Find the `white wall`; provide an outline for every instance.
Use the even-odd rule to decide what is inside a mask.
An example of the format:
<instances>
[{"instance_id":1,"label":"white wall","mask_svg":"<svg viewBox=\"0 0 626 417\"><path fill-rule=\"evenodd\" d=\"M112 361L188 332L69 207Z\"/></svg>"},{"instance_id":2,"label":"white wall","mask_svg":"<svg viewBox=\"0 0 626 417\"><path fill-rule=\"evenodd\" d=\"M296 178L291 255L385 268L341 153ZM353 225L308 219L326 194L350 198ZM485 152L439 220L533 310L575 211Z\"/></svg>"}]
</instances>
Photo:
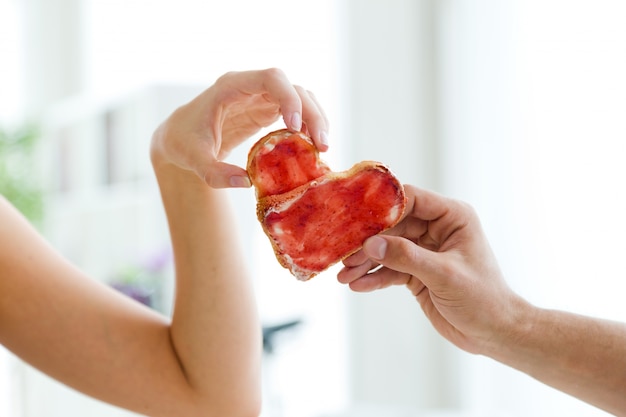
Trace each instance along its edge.
<instances>
[{"instance_id":1,"label":"white wall","mask_svg":"<svg viewBox=\"0 0 626 417\"><path fill-rule=\"evenodd\" d=\"M22 95L23 81L20 62L21 58L20 47L22 40L22 33L19 18L18 8L14 1L8 0L0 0L0 54L2 65L0 65L0 123L7 124L17 123L23 111L24 104Z\"/></svg>"}]
</instances>

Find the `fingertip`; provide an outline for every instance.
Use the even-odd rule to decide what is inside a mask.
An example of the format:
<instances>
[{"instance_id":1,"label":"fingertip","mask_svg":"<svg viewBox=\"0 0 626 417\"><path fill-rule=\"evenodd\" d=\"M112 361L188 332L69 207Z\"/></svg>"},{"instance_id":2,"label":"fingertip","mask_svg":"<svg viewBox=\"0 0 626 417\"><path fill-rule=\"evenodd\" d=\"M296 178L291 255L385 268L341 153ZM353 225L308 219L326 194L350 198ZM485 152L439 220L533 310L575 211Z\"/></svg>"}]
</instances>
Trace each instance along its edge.
<instances>
[{"instance_id":1,"label":"fingertip","mask_svg":"<svg viewBox=\"0 0 626 417\"><path fill-rule=\"evenodd\" d=\"M234 188L248 188L252 186L250 179L248 176L236 175L229 177L229 185Z\"/></svg>"},{"instance_id":2,"label":"fingertip","mask_svg":"<svg viewBox=\"0 0 626 417\"><path fill-rule=\"evenodd\" d=\"M341 261L346 268L352 268L366 264L368 265L372 265L375 263L361 250L359 250L354 253Z\"/></svg>"},{"instance_id":3,"label":"fingertip","mask_svg":"<svg viewBox=\"0 0 626 417\"><path fill-rule=\"evenodd\" d=\"M347 267L343 267L337 274L337 281L342 284L348 284L350 281L348 274L349 268Z\"/></svg>"},{"instance_id":4,"label":"fingertip","mask_svg":"<svg viewBox=\"0 0 626 417\"><path fill-rule=\"evenodd\" d=\"M337 273L337 281L343 284L348 284L353 281L358 279L367 273L368 268L362 268L362 266L353 267L345 266Z\"/></svg>"},{"instance_id":5,"label":"fingertip","mask_svg":"<svg viewBox=\"0 0 626 417\"><path fill-rule=\"evenodd\" d=\"M300 113L300 112L295 111L297 112L293 112L289 118L289 121L286 121L286 125L292 130L298 132L302 129L302 117Z\"/></svg>"},{"instance_id":6,"label":"fingertip","mask_svg":"<svg viewBox=\"0 0 626 417\"><path fill-rule=\"evenodd\" d=\"M348 285L351 290L355 292L364 293L371 292L376 290L380 288L380 284L379 280L375 277L368 275L366 275L349 283Z\"/></svg>"},{"instance_id":7,"label":"fingertip","mask_svg":"<svg viewBox=\"0 0 626 417\"><path fill-rule=\"evenodd\" d=\"M342 262L346 267L354 267L362 264L368 261L368 257L362 250L358 250L358 251L343 259Z\"/></svg>"},{"instance_id":8,"label":"fingertip","mask_svg":"<svg viewBox=\"0 0 626 417\"><path fill-rule=\"evenodd\" d=\"M328 150L329 146L328 134L326 131L322 130L318 135L317 142L316 140L316 145L319 151L324 152Z\"/></svg>"},{"instance_id":9,"label":"fingertip","mask_svg":"<svg viewBox=\"0 0 626 417\"><path fill-rule=\"evenodd\" d=\"M380 236L376 235L369 238L364 242L363 246L363 250L369 257L373 259L380 260L384 259L387 249L388 244L386 240Z\"/></svg>"},{"instance_id":10,"label":"fingertip","mask_svg":"<svg viewBox=\"0 0 626 417\"><path fill-rule=\"evenodd\" d=\"M353 281L361 279L365 276L367 276L370 271L379 266L380 265L368 259L366 259L363 263L354 265L347 265L342 268L337 274L337 278L339 282L344 284L348 284Z\"/></svg>"},{"instance_id":11,"label":"fingertip","mask_svg":"<svg viewBox=\"0 0 626 417\"><path fill-rule=\"evenodd\" d=\"M247 173L245 170L237 166L221 162L217 162L210 165L208 169L205 172L203 178L206 184L213 188L248 188L252 185Z\"/></svg>"}]
</instances>

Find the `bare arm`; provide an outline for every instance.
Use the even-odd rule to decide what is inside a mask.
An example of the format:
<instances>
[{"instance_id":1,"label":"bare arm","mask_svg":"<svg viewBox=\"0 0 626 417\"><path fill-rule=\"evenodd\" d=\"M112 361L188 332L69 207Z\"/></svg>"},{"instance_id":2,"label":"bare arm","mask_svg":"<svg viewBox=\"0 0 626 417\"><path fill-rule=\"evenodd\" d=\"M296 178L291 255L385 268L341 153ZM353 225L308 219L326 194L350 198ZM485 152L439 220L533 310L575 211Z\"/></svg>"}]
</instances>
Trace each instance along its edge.
<instances>
[{"instance_id":1,"label":"bare arm","mask_svg":"<svg viewBox=\"0 0 626 417\"><path fill-rule=\"evenodd\" d=\"M244 415L257 415L260 402L260 325L256 317L255 302L241 250L235 239L232 217L224 190L212 189L193 173L155 161L155 167L171 232L177 280L176 285L177 300L174 307L171 331L171 342L178 357L187 382L197 395L197 400L205 402L202 408L218 415L231 415L238 407L249 410Z\"/></svg>"},{"instance_id":2,"label":"bare arm","mask_svg":"<svg viewBox=\"0 0 626 417\"><path fill-rule=\"evenodd\" d=\"M253 416L260 412L259 366L261 348L260 329L243 253L235 241L231 216L222 187L249 185L244 169L222 162L229 151L282 115L289 127L315 130L318 147L325 149L326 120L313 97L300 87L291 85L281 71L272 69L227 74L195 99L177 110L154 133L151 156L168 220L175 258L176 290L172 321L93 280L59 256L5 200L0 199L0 342L19 356L52 377L90 396L149 416Z\"/></svg>"},{"instance_id":3,"label":"bare arm","mask_svg":"<svg viewBox=\"0 0 626 417\"><path fill-rule=\"evenodd\" d=\"M0 342L30 364L66 384L96 398L148 415L175 415L182 403L193 404L193 391L189 388L170 337L168 320L86 276L55 252L3 198L0 205ZM185 412L195 415L191 406Z\"/></svg>"},{"instance_id":4,"label":"bare arm","mask_svg":"<svg viewBox=\"0 0 626 417\"><path fill-rule=\"evenodd\" d=\"M519 325L511 327L511 334L497 342L489 344L482 353L526 373L535 378L551 386L616 415L626 415L626 324L618 322L588 317L561 311L549 310L529 306L520 312Z\"/></svg>"},{"instance_id":5,"label":"bare arm","mask_svg":"<svg viewBox=\"0 0 626 417\"><path fill-rule=\"evenodd\" d=\"M438 332L460 348L473 353L486 355L526 373L545 383L612 413L626 414L626 324L537 308L514 293L506 284L474 211L468 205L410 186L405 186L409 200L406 218L387 235L374 237L365 242L364 249L346 260L338 279L356 291L369 291L394 285L406 285L416 298L426 315ZM384 267L369 273L381 263Z\"/></svg>"}]
</instances>

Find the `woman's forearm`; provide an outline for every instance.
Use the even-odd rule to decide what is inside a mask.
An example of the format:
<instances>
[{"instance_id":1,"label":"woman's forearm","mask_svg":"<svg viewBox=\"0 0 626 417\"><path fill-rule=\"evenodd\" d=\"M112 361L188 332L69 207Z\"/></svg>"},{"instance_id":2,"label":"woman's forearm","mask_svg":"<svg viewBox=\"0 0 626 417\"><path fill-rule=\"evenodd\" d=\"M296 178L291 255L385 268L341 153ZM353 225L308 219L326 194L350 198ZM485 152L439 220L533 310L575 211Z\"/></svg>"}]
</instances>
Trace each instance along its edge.
<instances>
[{"instance_id":1,"label":"woman's forearm","mask_svg":"<svg viewBox=\"0 0 626 417\"><path fill-rule=\"evenodd\" d=\"M236 237L225 191L209 188L196 174L159 161L153 157L154 166L169 224L174 253L176 276L176 295L171 330L172 342L189 383L198 394L198 398L206 402L217 415L233 415L233 407L240 408L245 415L256 415L260 406L260 329L252 290Z\"/></svg>"},{"instance_id":2,"label":"woman's forearm","mask_svg":"<svg viewBox=\"0 0 626 417\"><path fill-rule=\"evenodd\" d=\"M560 311L541 309L527 304L515 330L493 345L486 354L501 362L511 366L530 375L540 381L616 415L626 415L626 324L612 321L593 318Z\"/></svg>"},{"instance_id":3,"label":"woman's forearm","mask_svg":"<svg viewBox=\"0 0 626 417\"><path fill-rule=\"evenodd\" d=\"M314 97L306 89L292 85L281 70L271 68L266 70L225 73L210 87L188 103L175 110L156 131L152 139L151 156L169 223L176 270L176 297L170 333L172 345L186 378L197 398L207 405L205 415L257 415L260 410L260 361L262 342L252 288L245 270L245 257L237 244L226 193L222 188L250 186L246 170L224 161L229 153L264 127L270 126L281 116L294 130L299 130L304 122L314 134L316 146L326 149L324 138L328 123Z\"/></svg>"}]
</instances>

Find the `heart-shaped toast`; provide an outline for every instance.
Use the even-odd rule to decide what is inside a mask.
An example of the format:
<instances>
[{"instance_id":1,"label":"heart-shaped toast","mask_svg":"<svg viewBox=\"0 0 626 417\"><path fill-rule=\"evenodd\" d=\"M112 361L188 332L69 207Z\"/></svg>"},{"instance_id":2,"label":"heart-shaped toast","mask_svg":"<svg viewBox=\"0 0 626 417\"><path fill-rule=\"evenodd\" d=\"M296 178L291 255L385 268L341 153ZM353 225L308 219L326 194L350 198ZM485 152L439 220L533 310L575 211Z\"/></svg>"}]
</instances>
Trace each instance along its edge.
<instances>
[{"instance_id":1,"label":"heart-shaped toast","mask_svg":"<svg viewBox=\"0 0 626 417\"><path fill-rule=\"evenodd\" d=\"M319 154L312 140L301 132L295 133L288 130L279 130L268 134L253 145L248 156L247 170L257 195L257 216L265 233L269 238L279 263L300 280L307 280L360 249L367 238L394 226L402 217L406 204L406 199L402 185L390 170L383 164L371 161L360 162L345 172L334 172L319 158Z\"/></svg>"}]
</instances>

